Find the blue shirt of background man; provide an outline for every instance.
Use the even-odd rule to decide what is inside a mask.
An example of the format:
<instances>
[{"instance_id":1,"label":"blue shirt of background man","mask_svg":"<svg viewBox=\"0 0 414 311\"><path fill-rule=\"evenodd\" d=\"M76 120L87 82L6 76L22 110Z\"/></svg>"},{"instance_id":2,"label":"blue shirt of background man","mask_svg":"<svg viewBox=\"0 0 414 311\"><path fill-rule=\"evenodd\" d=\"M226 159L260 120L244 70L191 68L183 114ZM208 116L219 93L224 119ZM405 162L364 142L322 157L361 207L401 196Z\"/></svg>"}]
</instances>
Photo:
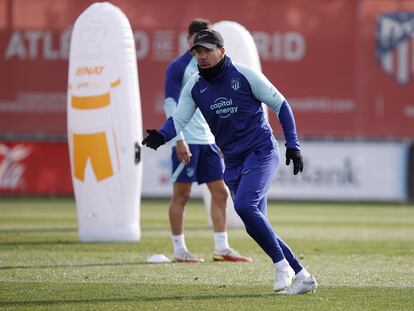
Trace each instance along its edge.
<instances>
[{"instance_id":1,"label":"blue shirt of background man","mask_svg":"<svg viewBox=\"0 0 414 311\"><path fill-rule=\"evenodd\" d=\"M171 62L167 69L164 88L165 99L164 100L164 110L167 116L170 117L176 109L180 94L183 87L193 74L198 73L197 63L190 51L188 51ZM211 132L206 121L200 111L197 109L193 116L186 127L186 128L173 139L175 141L184 140L189 144L214 144L215 142L214 137Z\"/></svg>"}]
</instances>

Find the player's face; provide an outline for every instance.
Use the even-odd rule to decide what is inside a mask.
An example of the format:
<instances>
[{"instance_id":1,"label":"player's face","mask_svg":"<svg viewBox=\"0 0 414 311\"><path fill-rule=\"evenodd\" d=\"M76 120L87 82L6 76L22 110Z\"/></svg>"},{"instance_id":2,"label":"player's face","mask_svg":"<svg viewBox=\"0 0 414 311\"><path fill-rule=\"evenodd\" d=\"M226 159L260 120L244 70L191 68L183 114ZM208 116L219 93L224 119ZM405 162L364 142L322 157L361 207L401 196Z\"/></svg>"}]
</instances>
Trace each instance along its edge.
<instances>
[{"instance_id":1,"label":"player's face","mask_svg":"<svg viewBox=\"0 0 414 311\"><path fill-rule=\"evenodd\" d=\"M199 66L199 67L203 69L209 68L215 66L224 56L224 52L225 52L224 48L218 48L209 49L205 47L201 46L198 46L194 48L195 55Z\"/></svg>"}]
</instances>

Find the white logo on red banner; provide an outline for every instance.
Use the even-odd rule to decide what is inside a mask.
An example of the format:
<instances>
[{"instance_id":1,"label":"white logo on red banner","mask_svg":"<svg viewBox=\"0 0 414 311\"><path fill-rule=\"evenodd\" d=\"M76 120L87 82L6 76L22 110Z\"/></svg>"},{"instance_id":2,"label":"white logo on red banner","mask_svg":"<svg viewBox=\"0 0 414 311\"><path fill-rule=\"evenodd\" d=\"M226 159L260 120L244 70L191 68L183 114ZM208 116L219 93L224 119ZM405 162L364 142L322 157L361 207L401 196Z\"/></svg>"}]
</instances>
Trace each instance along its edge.
<instances>
[{"instance_id":1,"label":"white logo on red banner","mask_svg":"<svg viewBox=\"0 0 414 311\"><path fill-rule=\"evenodd\" d=\"M380 62L380 65L384 72L393 77L399 84L404 85L408 83L414 75L414 13L404 12L397 12L377 16L377 41L376 50L377 56Z\"/></svg>"},{"instance_id":2,"label":"white logo on red banner","mask_svg":"<svg viewBox=\"0 0 414 311\"><path fill-rule=\"evenodd\" d=\"M10 147L4 144L0 144L0 189L6 189L8 190L17 189L21 184L23 180L23 176L25 171L25 166L21 161L28 157L31 152L30 148L22 145L17 145Z\"/></svg>"}]
</instances>

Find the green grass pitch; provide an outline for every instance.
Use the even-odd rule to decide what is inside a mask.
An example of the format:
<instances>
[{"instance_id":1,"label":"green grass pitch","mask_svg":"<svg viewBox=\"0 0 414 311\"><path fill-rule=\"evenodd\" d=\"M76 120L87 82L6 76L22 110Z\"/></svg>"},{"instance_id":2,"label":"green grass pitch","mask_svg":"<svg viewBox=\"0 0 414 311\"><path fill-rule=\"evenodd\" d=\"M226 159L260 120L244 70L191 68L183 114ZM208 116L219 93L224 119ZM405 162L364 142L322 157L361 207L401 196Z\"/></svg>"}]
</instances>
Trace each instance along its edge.
<instances>
[{"instance_id":1,"label":"green grass pitch","mask_svg":"<svg viewBox=\"0 0 414 311\"><path fill-rule=\"evenodd\" d=\"M294 296L279 296L272 292L274 273L271 261L242 229L228 229L230 246L253 258L253 263L216 263L211 260L213 245L212 229L207 225L207 215L200 201L192 200L186 210L185 232L189 250L207 259L203 264L147 264L146 259L153 254L163 254L173 258L168 219L168 201L143 201L141 211L142 237L140 243L82 243L78 241L75 203L70 199L46 200L0 199L0 310L126 310L354 310L414 310L414 205L372 204L295 203L273 202L269 204L268 213L276 232L289 243L297 255L319 282L317 293Z\"/></svg>"}]
</instances>

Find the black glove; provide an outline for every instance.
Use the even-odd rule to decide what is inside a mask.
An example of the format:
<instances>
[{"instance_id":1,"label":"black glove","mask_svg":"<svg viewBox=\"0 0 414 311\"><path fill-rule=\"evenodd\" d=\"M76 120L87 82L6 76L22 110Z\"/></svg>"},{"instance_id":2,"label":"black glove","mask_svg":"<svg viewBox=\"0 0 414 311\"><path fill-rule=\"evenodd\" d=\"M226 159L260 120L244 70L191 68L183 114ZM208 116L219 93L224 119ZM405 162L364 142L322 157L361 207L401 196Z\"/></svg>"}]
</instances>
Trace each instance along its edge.
<instances>
[{"instance_id":1,"label":"black glove","mask_svg":"<svg viewBox=\"0 0 414 311\"><path fill-rule=\"evenodd\" d=\"M287 148L286 151L286 163L287 167L290 163L290 160L292 160L294 168L294 175L297 175L298 173L303 171L303 159L300 150L291 148Z\"/></svg>"},{"instance_id":2,"label":"black glove","mask_svg":"<svg viewBox=\"0 0 414 311\"><path fill-rule=\"evenodd\" d=\"M164 144L165 144L165 139L163 135L161 133L154 129L148 129L145 131L149 134L147 137L146 136L142 142L143 145L147 145L150 148L157 150L158 147Z\"/></svg>"}]
</instances>

